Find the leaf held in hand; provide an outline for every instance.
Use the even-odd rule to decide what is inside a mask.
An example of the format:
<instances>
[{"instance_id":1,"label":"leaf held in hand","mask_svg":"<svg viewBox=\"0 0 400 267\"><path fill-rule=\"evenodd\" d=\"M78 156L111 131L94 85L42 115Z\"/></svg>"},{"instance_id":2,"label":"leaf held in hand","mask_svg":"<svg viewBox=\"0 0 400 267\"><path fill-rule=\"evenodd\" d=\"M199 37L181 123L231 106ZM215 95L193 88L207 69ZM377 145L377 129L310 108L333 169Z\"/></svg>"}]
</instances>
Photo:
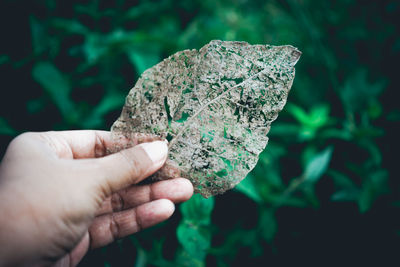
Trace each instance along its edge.
<instances>
[{"instance_id":1,"label":"leaf held in hand","mask_svg":"<svg viewBox=\"0 0 400 267\"><path fill-rule=\"evenodd\" d=\"M133 136L139 133L167 139L169 143L169 160L163 168L154 175L155 180L177 175L187 178L194 184L195 190L205 197L222 193L238 184L256 165L259 155L267 145L270 126L284 106L295 75L294 67L302 52L291 46L251 45L245 42L213 41L198 50L186 50L178 52L144 72L128 95L121 115L111 128L115 138L134 140ZM180 172L173 171L176 167Z\"/></svg>"}]
</instances>

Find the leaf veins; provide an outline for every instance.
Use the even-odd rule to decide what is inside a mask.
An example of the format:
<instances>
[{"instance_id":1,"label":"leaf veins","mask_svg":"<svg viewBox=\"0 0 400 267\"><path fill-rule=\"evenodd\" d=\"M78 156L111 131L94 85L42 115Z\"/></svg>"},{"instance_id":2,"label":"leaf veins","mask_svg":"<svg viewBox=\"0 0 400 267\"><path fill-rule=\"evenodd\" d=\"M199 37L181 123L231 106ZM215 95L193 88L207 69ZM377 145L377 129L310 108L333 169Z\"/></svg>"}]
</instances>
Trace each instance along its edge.
<instances>
[{"instance_id":1,"label":"leaf veins","mask_svg":"<svg viewBox=\"0 0 400 267\"><path fill-rule=\"evenodd\" d=\"M121 115L111 128L115 138L131 139L137 132L169 140L169 162L152 178L162 179L178 176L186 177L193 183L196 192L200 193L205 197L222 193L238 184L254 167L258 160L258 156L266 147L268 140L267 134L270 126L284 106L295 75L294 67L302 52L291 46L251 45L245 42L232 42L215 40L198 50L186 50L178 52L151 68L145 71L129 93Z\"/></svg>"}]
</instances>

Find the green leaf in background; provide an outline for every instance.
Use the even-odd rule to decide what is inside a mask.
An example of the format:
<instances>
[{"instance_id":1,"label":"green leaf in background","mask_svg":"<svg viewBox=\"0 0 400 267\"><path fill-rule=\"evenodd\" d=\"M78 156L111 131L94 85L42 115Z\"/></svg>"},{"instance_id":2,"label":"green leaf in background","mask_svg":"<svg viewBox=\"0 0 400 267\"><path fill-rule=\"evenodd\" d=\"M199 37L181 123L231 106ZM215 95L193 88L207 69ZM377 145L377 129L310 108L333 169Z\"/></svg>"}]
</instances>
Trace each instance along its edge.
<instances>
[{"instance_id":1,"label":"green leaf in background","mask_svg":"<svg viewBox=\"0 0 400 267\"><path fill-rule=\"evenodd\" d=\"M135 67L137 71L138 75L142 73L147 69L153 66L159 62L160 60L160 56L159 51L149 51L142 49L129 49L128 51L128 55L131 62Z\"/></svg>"},{"instance_id":2,"label":"green leaf in background","mask_svg":"<svg viewBox=\"0 0 400 267\"><path fill-rule=\"evenodd\" d=\"M317 129L322 127L326 125L329 121L329 114L330 110L329 105L325 104L323 105L317 105L312 108L310 113L309 115L308 126Z\"/></svg>"},{"instance_id":3,"label":"green leaf in background","mask_svg":"<svg viewBox=\"0 0 400 267\"><path fill-rule=\"evenodd\" d=\"M309 115L307 114L305 110L304 110L300 107L294 104L290 103L288 103L286 107L286 111L290 113L299 123L304 124L308 124L309 119Z\"/></svg>"},{"instance_id":4,"label":"green leaf in background","mask_svg":"<svg viewBox=\"0 0 400 267\"><path fill-rule=\"evenodd\" d=\"M358 204L359 206L360 212L364 213L370 209L374 201L381 195L389 192L389 190L387 182L388 178L388 174L387 170L383 169L379 169L370 173L368 173L364 180L358 200Z\"/></svg>"},{"instance_id":5,"label":"green leaf in background","mask_svg":"<svg viewBox=\"0 0 400 267\"><path fill-rule=\"evenodd\" d=\"M331 196L331 200L334 201L357 201L358 199L360 194L360 190L356 188L349 188L347 189L343 189L336 192Z\"/></svg>"},{"instance_id":6,"label":"green leaf in background","mask_svg":"<svg viewBox=\"0 0 400 267\"><path fill-rule=\"evenodd\" d=\"M259 194L257 188L255 180L255 178L251 173L249 174L248 174L246 178L239 183L234 189L242 193L251 199L258 203L260 203L262 202L262 198Z\"/></svg>"},{"instance_id":7,"label":"green leaf in background","mask_svg":"<svg viewBox=\"0 0 400 267\"><path fill-rule=\"evenodd\" d=\"M108 46L107 37L105 36L101 36L100 34L94 33L93 32L86 35L85 42L82 48L83 51L86 56L86 58L87 64L92 65L98 62L99 59L105 54L106 54Z\"/></svg>"},{"instance_id":8,"label":"green leaf in background","mask_svg":"<svg viewBox=\"0 0 400 267\"><path fill-rule=\"evenodd\" d=\"M190 221L196 224L201 225L208 225L210 222L210 218L214 205L214 198L210 198L208 199L202 198L199 194L195 194L190 200L182 204L180 208L183 216L186 221Z\"/></svg>"},{"instance_id":9,"label":"green leaf in background","mask_svg":"<svg viewBox=\"0 0 400 267\"><path fill-rule=\"evenodd\" d=\"M353 112L360 111L367 108L372 105L371 109L381 108L379 107L374 107L376 104L376 99L382 91L386 85L386 81L382 80L372 83L368 79L368 70L361 68L356 70L352 75L348 77L344 85L339 92L344 105L347 111ZM373 116L375 117L380 114L379 111L371 110Z\"/></svg>"},{"instance_id":10,"label":"green leaf in background","mask_svg":"<svg viewBox=\"0 0 400 267\"><path fill-rule=\"evenodd\" d=\"M29 114L33 114L41 112L44 109L46 105L48 100L45 96L41 96L41 97L29 100L26 104L27 112L28 110Z\"/></svg>"},{"instance_id":11,"label":"green leaf in background","mask_svg":"<svg viewBox=\"0 0 400 267\"><path fill-rule=\"evenodd\" d=\"M65 32L71 34L80 34L84 35L89 33L89 29L79 22L80 21L75 20L71 20L59 18L54 18L56 19L51 20L51 25L57 29Z\"/></svg>"},{"instance_id":12,"label":"green leaf in background","mask_svg":"<svg viewBox=\"0 0 400 267\"><path fill-rule=\"evenodd\" d=\"M271 243L277 231L278 226L275 215L273 209L267 209L265 208L260 210L259 226L261 230L261 234L264 239L269 243Z\"/></svg>"},{"instance_id":13,"label":"green leaf in background","mask_svg":"<svg viewBox=\"0 0 400 267\"><path fill-rule=\"evenodd\" d=\"M381 152L379 148L373 140L369 139L360 139L358 143L360 146L361 147L368 151L370 158L365 162L374 166L379 166L382 162L382 156Z\"/></svg>"},{"instance_id":14,"label":"green leaf in background","mask_svg":"<svg viewBox=\"0 0 400 267\"><path fill-rule=\"evenodd\" d=\"M7 63L10 59L8 55L0 55L0 65Z\"/></svg>"},{"instance_id":15,"label":"green leaf in background","mask_svg":"<svg viewBox=\"0 0 400 267\"><path fill-rule=\"evenodd\" d=\"M336 186L339 188L355 188L356 186L355 184L349 177L342 173L338 171L334 170L329 170L328 169L327 174L331 176L334 182L335 186Z\"/></svg>"},{"instance_id":16,"label":"green leaf in background","mask_svg":"<svg viewBox=\"0 0 400 267\"><path fill-rule=\"evenodd\" d=\"M205 265L204 259L200 260L198 258L194 257L184 250L178 250L175 261L172 265L171 267L177 267L175 266L184 267L204 267ZM160 264L155 266L169 267L168 264L164 263Z\"/></svg>"},{"instance_id":17,"label":"green leaf in background","mask_svg":"<svg viewBox=\"0 0 400 267\"><path fill-rule=\"evenodd\" d=\"M104 115L111 111L119 109L121 105L123 105L125 99L125 95L115 91L109 91L111 92L107 93L105 97L103 97L100 103L94 107L92 111L87 118L80 123L81 124L83 128L98 128L102 126L104 122L104 118L103 120Z\"/></svg>"},{"instance_id":18,"label":"green leaf in background","mask_svg":"<svg viewBox=\"0 0 400 267\"><path fill-rule=\"evenodd\" d=\"M325 139L334 138L341 139L346 141L350 141L352 137L352 133L345 129L328 128L328 129L323 130L319 136Z\"/></svg>"},{"instance_id":19,"label":"green leaf in background","mask_svg":"<svg viewBox=\"0 0 400 267\"><path fill-rule=\"evenodd\" d=\"M214 205L214 198L205 199L200 194L196 194L189 200L181 205L181 210L183 218L178 227L177 232L177 237L184 250L179 257L184 258L189 261L185 266L203 266L203 261L211 244L211 233L210 229L211 219L211 215ZM183 256L187 253L190 257Z\"/></svg>"},{"instance_id":20,"label":"green leaf in background","mask_svg":"<svg viewBox=\"0 0 400 267\"><path fill-rule=\"evenodd\" d=\"M138 45L138 43L146 41L146 35L140 32L127 31L118 29L106 34L103 34L95 32L91 32L85 35L85 41L82 48L87 60L88 65L98 64L101 59L109 59L121 53L125 53L136 68L140 75L143 71L159 62L161 53L159 44Z\"/></svg>"},{"instance_id":21,"label":"green leaf in background","mask_svg":"<svg viewBox=\"0 0 400 267\"><path fill-rule=\"evenodd\" d=\"M387 119L388 121L392 121L399 122L400 120L400 110L395 110L391 111L388 115L387 113Z\"/></svg>"},{"instance_id":22,"label":"green leaf in background","mask_svg":"<svg viewBox=\"0 0 400 267\"><path fill-rule=\"evenodd\" d=\"M33 51L35 54L39 54L44 51L47 46L46 41L48 41L47 36L46 36L44 27L35 17L31 16L30 19L30 25L32 37L32 41Z\"/></svg>"},{"instance_id":23,"label":"green leaf in background","mask_svg":"<svg viewBox=\"0 0 400 267\"><path fill-rule=\"evenodd\" d=\"M283 194L279 194L281 195L275 195L270 197L270 201L273 205L278 207L281 206L287 206L300 208L304 208L308 206L308 204L306 200L303 197L291 196L290 195L286 196Z\"/></svg>"},{"instance_id":24,"label":"green leaf in background","mask_svg":"<svg viewBox=\"0 0 400 267\"><path fill-rule=\"evenodd\" d=\"M75 121L75 117L74 104L70 98L71 87L67 79L63 75L52 63L48 62L40 62L35 64L32 71L32 75L35 81L39 83L42 87L48 94L54 102L54 103L60 111L65 119L69 121Z\"/></svg>"},{"instance_id":25,"label":"green leaf in background","mask_svg":"<svg viewBox=\"0 0 400 267\"><path fill-rule=\"evenodd\" d=\"M325 105L317 105L311 108L310 112L308 113L300 107L291 103L287 103L287 112L290 114L300 123L301 127L298 132L298 137L299 135L300 140L309 140L315 137L317 131L321 128L328 124L330 120L329 113L330 110L329 105L323 104Z\"/></svg>"},{"instance_id":26,"label":"green leaf in background","mask_svg":"<svg viewBox=\"0 0 400 267\"><path fill-rule=\"evenodd\" d=\"M110 57L110 55L114 55L125 51L128 47L135 45L135 41L136 35L134 32L126 32L120 29L118 29L106 34L102 34L97 32L91 32L85 36L85 41L83 45L83 51L86 56L87 62L90 65L96 64L101 60L99 59Z\"/></svg>"},{"instance_id":27,"label":"green leaf in background","mask_svg":"<svg viewBox=\"0 0 400 267\"><path fill-rule=\"evenodd\" d=\"M363 181L361 187L356 185L351 179L342 173L334 170L329 170L329 174L332 178L335 184L338 189L331 197L331 201L356 201L358 204L360 212L364 213L369 210L376 199L382 195L389 192L388 179L388 174L387 170L383 169L377 169L373 170L369 170L362 178Z\"/></svg>"},{"instance_id":28,"label":"green leaf in background","mask_svg":"<svg viewBox=\"0 0 400 267\"><path fill-rule=\"evenodd\" d=\"M17 131L12 128L6 120L5 118L1 117L0 118L0 135L12 135L12 136L17 134Z\"/></svg>"},{"instance_id":29,"label":"green leaf in background","mask_svg":"<svg viewBox=\"0 0 400 267\"><path fill-rule=\"evenodd\" d=\"M331 158L333 149L332 147L328 147L323 151L315 155L306 165L304 173L303 172L304 180L306 181L314 183L315 182L322 176L327 169Z\"/></svg>"},{"instance_id":30,"label":"green leaf in background","mask_svg":"<svg viewBox=\"0 0 400 267\"><path fill-rule=\"evenodd\" d=\"M207 228L203 226L199 226L186 222L184 223L182 223L178 226L177 233L177 237L180 243L188 254L198 260L203 261L211 244L211 232Z\"/></svg>"},{"instance_id":31,"label":"green leaf in background","mask_svg":"<svg viewBox=\"0 0 400 267\"><path fill-rule=\"evenodd\" d=\"M300 131L301 131L301 127L297 124L293 123L289 123L281 122L279 120L275 122L274 123L274 127L271 127L269 134L270 138L272 136L276 136L280 138L288 137L289 138L297 137L298 136Z\"/></svg>"}]
</instances>

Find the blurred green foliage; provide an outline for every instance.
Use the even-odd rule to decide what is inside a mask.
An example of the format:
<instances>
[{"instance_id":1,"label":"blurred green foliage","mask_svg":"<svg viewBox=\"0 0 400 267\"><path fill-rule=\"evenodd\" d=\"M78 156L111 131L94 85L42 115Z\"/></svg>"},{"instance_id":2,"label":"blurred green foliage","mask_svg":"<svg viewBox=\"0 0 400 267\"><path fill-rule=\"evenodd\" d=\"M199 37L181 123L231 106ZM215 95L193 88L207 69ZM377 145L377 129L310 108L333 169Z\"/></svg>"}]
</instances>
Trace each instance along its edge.
<instances>
[{"instance_id":1,"label":"blurred green foliage","mask_svg":"<svg viewBox=\"0 0 400 267\"><path fill-rule=\"evenodd\" d=\"M320 263L354 261L358 263L378 259L381 265L393 259L400 245L400 184L398 178L396 147L399 134L400 109L393 90L399 88L397 63L400 58L400 30L396 20L400 13L400 3L394 0L376 1L348 0L326 1L296 0L246 0L72 1L41 0L36 1L4 0L1 5L2 42L0 51L1 95L0 133L3 150L12 137L27 130L109 128L120 112L125 96L143 71L174 52L185 49L199 48L213 39L236 40L277 45L292 44L304 52L296 68L296 78L286 107L272 126L269 145L262 154L257 166L236 189L222 196L207 200L197 196L180 206L180 210L170 221L92 253L82 262L82 266L199 266L286 265L290 263L310 263L322 258Z\"/></svg>"}]
</instances>

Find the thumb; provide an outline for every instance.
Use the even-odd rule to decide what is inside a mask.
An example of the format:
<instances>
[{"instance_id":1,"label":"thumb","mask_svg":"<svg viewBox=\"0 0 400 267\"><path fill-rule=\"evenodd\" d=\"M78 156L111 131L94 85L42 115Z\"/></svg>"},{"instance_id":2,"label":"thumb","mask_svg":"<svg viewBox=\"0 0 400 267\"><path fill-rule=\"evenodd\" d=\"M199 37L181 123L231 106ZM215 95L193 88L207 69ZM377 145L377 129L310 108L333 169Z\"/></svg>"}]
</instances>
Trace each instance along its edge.
<instances>
[{"instance_id":1,"label":"thumb","mask_svg":"<svg viewBox=\"0 0 400 267\"><path fill-rule=\"evenodd\" d=\"M141 181L152 174L163 166L167 158L168 148L166 141L155 141L153 142L140 144L128 149L123 150L117 153L109 155L102 158L94 159L92 160L98 162L95 164L98 172L97 177L100 177L99 184L107 196L114 192Z\"/></svg>"}]
</instances>

